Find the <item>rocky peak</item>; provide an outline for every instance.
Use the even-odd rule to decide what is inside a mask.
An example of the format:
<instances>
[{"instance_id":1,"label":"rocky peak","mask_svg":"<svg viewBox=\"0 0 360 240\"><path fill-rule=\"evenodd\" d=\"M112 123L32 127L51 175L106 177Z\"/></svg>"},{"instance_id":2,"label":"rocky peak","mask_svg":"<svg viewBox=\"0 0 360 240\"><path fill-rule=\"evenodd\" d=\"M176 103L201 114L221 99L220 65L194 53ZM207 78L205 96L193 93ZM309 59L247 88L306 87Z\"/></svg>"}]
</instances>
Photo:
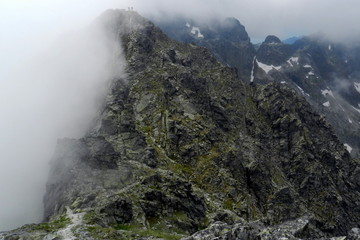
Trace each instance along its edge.
<instances>
[{"instance_id":1,"label":"rocky peak","mask_svg":"<svg viewBox=\"0 0 360 240\"><path fill-rule=\"evenodd\" d=\"M128 34L136 30L143 28L152 23L145 19L141 16L135 11L126 10L122 9L109 9L103 13L94 21L94 25L100 29L105 31L106 33L112 35L109 37L120 38L119 34L123 35Z\"/></svg>"},{"instance_id":2,"label":"rocky peak","mask_svg":"<svg viewBox=\"0 0 360 240\"><path fill-rule=\"evenodd\" d=\"M172 20L167 19L165 20L155 20L155 22L167 35L176 40L182 42L189 43L208 48L215 57L221 62L226 65L234 67L237 69L239 78L249 82L250 74L255 54L255 50L252 44L244 26L235 18L227 18L223 20L215 19L208 22L196 21L192 19L177 18Z\"/></svg>"},{"instance_id":3,"label":"rocky peak","mask_svg":"<svg viewBox=\"0 0 360 240\"><path fill-rule=\"evenodd\" d=\"M264 42L265 43L269 44L274 43L272 44L281 43L281 40L277 37L273 35L268 35L270 36L267 36Z\"/></svg>"},{"instance_id":4,"label":"rocky peak","mask_svg":"<svg viewBox=\"0 0 360 240\"><path fill-rule=\"evenodd\" d=\"M267 36L265 40L260 46L256 53L256 57L258 61L267 65L279 66L287 60L292 55L294 51L291 45L285 44L280 41L280 39L275 36L269 35L271 36Z\"/></svg>"},{"instance_id":5,"label":"rocky peak","mask_svg":"<svg viewBox=\"0 0 360 240\"><path fill-rule=\"evenodd\" d=\"M226 18L225 20L221 22L218 26L218 30L222 37L227 39L232 42L236 43L237 42L250 41L250 39L246 31L244 26L242 25L238 19L234 18Z\"/></svg>"}]
</instances>

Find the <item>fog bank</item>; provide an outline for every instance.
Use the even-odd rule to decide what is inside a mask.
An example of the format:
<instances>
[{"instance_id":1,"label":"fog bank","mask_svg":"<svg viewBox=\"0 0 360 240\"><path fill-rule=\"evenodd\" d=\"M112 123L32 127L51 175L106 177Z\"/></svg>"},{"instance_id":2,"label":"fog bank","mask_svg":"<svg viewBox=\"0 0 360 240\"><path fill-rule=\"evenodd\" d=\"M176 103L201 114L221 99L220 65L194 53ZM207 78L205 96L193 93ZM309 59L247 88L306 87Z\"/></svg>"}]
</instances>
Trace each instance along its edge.
<instances>
[{"instance_id":1,"label":"fog bank","mask_svg":"<svg viewBox=\"0 0 360 240\"><path fill-rule=\"evenodd\" d=\"M87 131L102 104L111 79L125 77L123 60L119 42L106 37L100 26L89 20L86 25L79 21L70 26L68 18L63 23L59 20L52 22L57 29L40 27L33 23L36 17L45 21L49 19L37 11L30 10L26 14L35 17L22 25L15 26L10 30L0 29L7 36L0 41L0 61L1 65L0 74L0 177L0 230L8 230L28 223L39 222L42 218L42 203L48 171L48 165L58 138L69 137L79 138ZM14 19L8 22L20 20L14 14ZM92 17L93 21L102 11Z\"/></svg>"}]
</instances>

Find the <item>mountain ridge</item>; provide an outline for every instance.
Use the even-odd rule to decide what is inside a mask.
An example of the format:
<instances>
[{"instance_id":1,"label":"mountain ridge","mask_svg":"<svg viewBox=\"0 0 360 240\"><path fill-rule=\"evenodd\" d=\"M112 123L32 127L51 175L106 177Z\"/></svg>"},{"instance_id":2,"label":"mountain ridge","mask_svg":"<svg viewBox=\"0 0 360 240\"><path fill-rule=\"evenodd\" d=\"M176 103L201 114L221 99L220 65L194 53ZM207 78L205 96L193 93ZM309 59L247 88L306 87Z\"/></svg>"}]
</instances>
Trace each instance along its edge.
<instances>
[{"instance_id":1,"label":"mountain ridge","mask_svg":"<svg viewBox=\"0 0 360 240\"><path fill-rule=\"evenodd\" d=\"M238 70L239 77L242 81L263 84L273 81L287 85L295 90L299 94L305 97L315 110L326 116L328 121L333 125L337 135L348 147L353 157L359 157L360 137L359 133L360 125L359 107L360 101L360 93L356 87L359 83L358 73L360 55L357 47L332 42L318 35L298 38L291 44L283 43L275 36L270 35L261 44L250 47L241 41L235 39L222 42L214 42L205 35L202 39L195 40L194 44L207 47L219 61ZM164 32L174 39L183 42L188 42L184 36L193 38L191 32L181 25L183 34L179 35L175 32L168 34L173 30L172 25L161 21L157 23ZM219 39L226 38L219 29L213 33ZM237 31L242 31L247 34L244 26L236 25ZM199 30L206 29L206 25L199 24Z\"/></svg>"},{"instance_id":2,"label":"mountain ridge","mask_svg":"<svg viewBox=\"0 0 360 240\"><path fill-rule=\"evenodd\" d=\"M115 37L121 39L127 64L128 79L115 79L94 127L82 139L64 139L59 141L51 164L51 170L45 198L45 222L38 225L29 225L16 230L0 234L3 239L27 238L34 239L152 239L214 239L219 236L225 239L279 239L284 236L293 239L329 239L333 237L355 235L360 211L358 178L360 170L358 160L352 159L324 117L314 112L304 98L296 95L294 91L281 84L271 83L265 85L247 84L239 80L238 71L220 64L208 49L171 40L156 26L135 12L113 10L106 13L104 23L105 28L131 23L138 27L125 26L129 31L116 31Z\"/></svg>"}]
</instances>

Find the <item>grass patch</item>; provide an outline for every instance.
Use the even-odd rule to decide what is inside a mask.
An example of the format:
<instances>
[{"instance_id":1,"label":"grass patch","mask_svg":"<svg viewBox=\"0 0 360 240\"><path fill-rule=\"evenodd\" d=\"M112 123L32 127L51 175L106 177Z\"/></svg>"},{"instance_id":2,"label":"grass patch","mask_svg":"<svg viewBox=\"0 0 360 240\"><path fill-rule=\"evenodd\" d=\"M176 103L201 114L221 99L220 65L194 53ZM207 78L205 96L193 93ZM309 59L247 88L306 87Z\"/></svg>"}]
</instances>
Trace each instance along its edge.
<instances>
[{"instance_id":1,"label":"grass patch","mask_svg":"<svg viewBox=\"0 0 360 240\"><path fill-rule=\"evenodd\" d=\"M47 223L41 223L33 226L32 229L35 231L39 230L49 232L53 232L58 230L59 229L64 228L69 224L71 223L71 220L64 215L62 215L57 219L51 222Z\"/></svg>"},{"instance_id":2,"label":"grass patch","mask_svg":"<svg viewBox=\"0 0 360 240\"><path fill-rule=\"evenodd\" d=\"M134 227L134 226L126 224L127 225L121 224L118 225L114 227L117 231L118 230L131 231Z\"/></svg>"},{"instance_id":3,"label":"grass patch","mask_svg":"<svg viewBox=\"0 0 360 240\"><path fill-rule=\"evenodd\" d=\"M119 234L115 229L111 228L103 228L99 226L90 226L86 228L87 230L93 238L97 239L101 239L112 240L119 239L120 235Z\"/></svg>"},{"instance_id":4,"label":"grass patch","mask_svg":"<svg viewBox=\"0 0 360 240\"><path fill-rule=\"evenodd\" d=\"M168 240L178 240L185 236L186 235L180 235L174 232L170 233L165 231L163 231L160 229L145 229L141 226L137 225L125 224L120 224L115 227L116 230L128 231L128 234L124 233L129 236L128 237L127 239L138 239L138 237L134 238L134 234L140 237L150 237L160 238Z\"/></svg>"},{"instance_id":5,"label":"grass patch","mask_svg":"<svg viewBox=\"0 0 360 240\"><path fill-rule=\"evenodd\" d=\"M136 232L139 236L144 237L151 236L157 238L162 238L168 240L178 240L182 238L183 236L176 235L164 232L158 230L146 229L148 230L136 231Z\"/></svg>"}]
</instances>

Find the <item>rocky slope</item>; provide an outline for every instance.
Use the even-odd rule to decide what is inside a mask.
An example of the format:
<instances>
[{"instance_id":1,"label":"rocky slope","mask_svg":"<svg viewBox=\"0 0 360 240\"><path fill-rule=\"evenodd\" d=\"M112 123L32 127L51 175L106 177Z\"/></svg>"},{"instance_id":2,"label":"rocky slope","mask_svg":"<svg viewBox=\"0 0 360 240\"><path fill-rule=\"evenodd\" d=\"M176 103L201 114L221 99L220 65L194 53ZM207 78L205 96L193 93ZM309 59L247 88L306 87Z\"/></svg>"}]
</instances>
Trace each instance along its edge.
<instances>
[{"instance_id":1,"label":"rocky slope","mask_svg":"<svg viewBox=\"0 0 360 240\"><path fill-rule=\"evenodd\" d=\"M266 84L272 81L284 84L292 88L300 95L306 98L307 100L318 113L325 115L327 119L334 127L336 134L345 145L352 156L359 157L360 141L360 82L359 78L360 60L359 46L349 46L333 43L318 36L306 37L292 40L290 44L283 43L275 36L268 36L262 44L254 49L244 27L235 19L227 19L223 21L214 20L206 23L177 17L179 18L166 18L158 21L158 24L165 33L172 38L184 42L191 42L199 46L207 47L219 61L238 70L239 79L248 82L255 82L261 84Z\"/></svg>"},{"instance_id":2,"label":"rocky slope","mask_svg":"<svg viewBox=\"0 0 360 240\"><path fill-rule=\"evenodd\" d=\"M239 80L236 71L219 63L207 49L171 40L154 25L134 12L119 10L110 10L100 17L103 25L112 36L121 39L128 65L128 79L114 79L103 108L95 124L82 139L60 139L50 166L51 170L44 200L45 208L44 223L25 226L9 232L0 233L0 239L227 239L328 239L332 237L345 236L355 240L359 235L358 224L360 220L360 166L358 160L352 159L325 119L313 111L308 103L284 85L273 83L265 85L247 84Z\"/></svg>"},{"instance_id":3,"label":"rocky slope","mask_svg":"<svg viewBox=\"0 0 360 240\"><path fill-rule=\"evenodd\" d=\"M349 152L354 156L359 156L360 138L360 111L359 107L360 99L360 92L358 74L360 63L358 60L359 52L355 50L340 44L335 44L320 38L313 37L300 39L292 45L283 44L279 41L267 42L266 40L260 47L254 62L253 81L260 83L266 83L269 81L274 81L285 84L291 87L308 100L308 101L316 111L326 116L327 120L331 123L340 139L346 145Z\"/></svg>"},{"instance_id":4,"label":"rocky slope","mask_svg":"<svg viewBox=\"0 0 360 240\"><path fill-rule=\"evenodd\" d=\"M169 37L182 42L188 43L192 43L199 46L205 47L211 51L219 61L226 65L236 67L238 71L238 77L245 81L249 81L253 61L255 54L255 50L246 31L244 26L235 18L227 18L221 21L215 19L207 21L199 21L192 19L180 17L175 18L171 17L165 17L158 19L154 18L153 20Z\"/></svg>"}]
</instances>

